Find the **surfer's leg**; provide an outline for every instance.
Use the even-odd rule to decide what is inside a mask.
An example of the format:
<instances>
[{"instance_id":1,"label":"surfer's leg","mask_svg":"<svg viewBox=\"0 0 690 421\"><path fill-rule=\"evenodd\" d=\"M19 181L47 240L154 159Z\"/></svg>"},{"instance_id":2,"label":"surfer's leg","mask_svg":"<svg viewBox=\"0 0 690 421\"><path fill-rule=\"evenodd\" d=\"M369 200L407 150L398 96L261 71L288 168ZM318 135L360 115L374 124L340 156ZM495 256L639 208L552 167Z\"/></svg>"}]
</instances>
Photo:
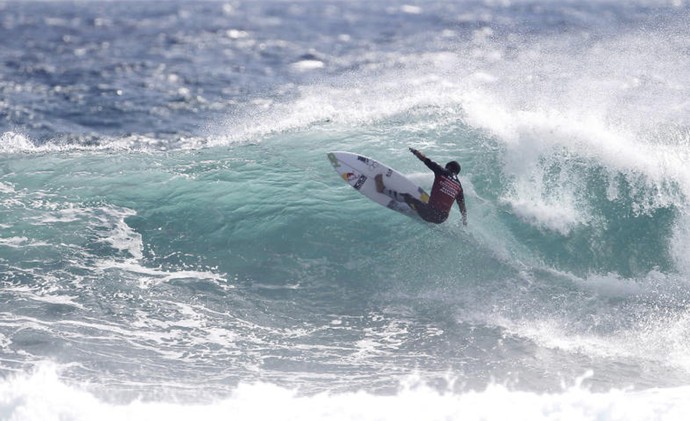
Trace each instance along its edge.
<instances>
[{"instance_id":1,"label":"surfer's leg","mask_svg":"<svg viewBox=\"0 0 690 421\"><path fill-rule=\"evenodd\" d=\"M377 174L375 177L376 189L378 193L383 193L385 188L385 186L382 179L383 175L381 174Z\"/></svg>"},{"instance_id":2,"label":"surfer's leg","mask_svg":"<svg viewBox=\"0 0 690 421\"><path fill-rule=\"evenodd\" d=\"M431 206L415 198L410 195L405 195L407 196L406 203L409 207L415 211L419 217L425 221L434 223L439 224L445 221L448 215L444 215Z\"/></svg>"},{"instance_id":3,"label":"surfer's leg","mask_svg":"<svg viewBox=\"0 0 690 421\"><path fill-rule=\"evenodd\" d=\"M406 202L406 197L410 195L406 193L401 194L394 190L386 188L383 182L382 178L382 174L375 175L375 179L377 192L385 194L395 200L399 202Z\"/></svg>"},{"instance_id":4,"label":"surfer's leg","mask_svg":"<svg viewBox=\"0 0 690 421\"><path fill-rule=\"evenodd\" d=\"M392 200L391 201L388 207L396 210L400 212L408 215L412 217L417 215L417 211L411 207L408 203L404 202L399 202ZM392 204L396 204L393 207Z\"/></svg>"},{"instance_id":5,"label":"surfer's leg","mask_svg":"<svg viewBox=\"0 0 690 421\"><path fill-rule=\"evenodd\" d=\"M403 194L392 192L399 198L405 199L399 201L395 199L395 198L388 203L387 206L389 208L408 215L409 216L413 217L418 215L418 210L415 205L421 203L423 206L423 202L419 201L410 195L405 193Z\"/></svg>"},{"instance_id":6,"label":"surfer's leg","mask_svg":"<svg viewBox=\"0 0 690 421\"><path fill-rule=\"evenodd\" d=\"M409 194L405 194L400 196L404 196L404 200L407 205L416 212L419 212L419 210L424 208L427 205Z\"/></svg>"},{"instance_id":7,"label":"surfer's leg","mask_svg":"<svg viewBox=\"0 0 690 421\"><path fill-rule=\"evenodd\" d=\"M410 195L406 193L402 193L402 194L393 190L386 188L385 188L383 192L385 194L397 201L406 203L406 197L410 196Z\"/></svg>"}]
</instances>

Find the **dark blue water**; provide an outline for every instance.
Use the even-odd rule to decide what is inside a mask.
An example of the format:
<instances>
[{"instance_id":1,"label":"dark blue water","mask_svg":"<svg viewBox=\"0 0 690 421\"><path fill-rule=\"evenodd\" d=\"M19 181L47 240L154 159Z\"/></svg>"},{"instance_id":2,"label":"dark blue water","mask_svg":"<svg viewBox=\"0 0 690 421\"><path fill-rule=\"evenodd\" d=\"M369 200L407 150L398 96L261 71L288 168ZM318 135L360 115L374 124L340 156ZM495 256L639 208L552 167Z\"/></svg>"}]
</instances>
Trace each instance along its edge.
<instances>
[{"instance_id":1,"label":"dark blue water","mask_svg":"<svg viewBox=\"0 0 690 421\"><path fill-rule=\"evenodd\" d=\"M689 264L690 125L688 5L679 2L397 2L393 1L101 2L0 2L0 420L189 418L290 419L505 419L685 419L688 412ZM428 227L370 202L340 180L325 156L331 150L349 150L382 160L429 189L433 176L406 149L415 146L437 161L460 160L469 213L467 229L456 210L443 226Z\"/></svg>"}]
</instances>

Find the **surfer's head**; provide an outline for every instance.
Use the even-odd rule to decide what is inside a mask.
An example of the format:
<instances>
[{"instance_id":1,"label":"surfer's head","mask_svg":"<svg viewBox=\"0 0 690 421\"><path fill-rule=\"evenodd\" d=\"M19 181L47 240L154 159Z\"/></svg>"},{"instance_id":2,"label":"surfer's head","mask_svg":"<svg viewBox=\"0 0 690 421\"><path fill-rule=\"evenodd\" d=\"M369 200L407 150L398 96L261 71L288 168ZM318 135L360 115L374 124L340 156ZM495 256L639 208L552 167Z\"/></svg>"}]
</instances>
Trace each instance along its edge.
<instances>
[{"instance_id":1,"label":"surfer's head","mask_svg":"<svg viewBox=\"0 0 690 421\"><path fill-rule=\"evenodd\" d=\"M446 169L456 175L460 174L461 168L460 164L456 161L449 161L445 166Z\"/></svg>"}]
</instances>

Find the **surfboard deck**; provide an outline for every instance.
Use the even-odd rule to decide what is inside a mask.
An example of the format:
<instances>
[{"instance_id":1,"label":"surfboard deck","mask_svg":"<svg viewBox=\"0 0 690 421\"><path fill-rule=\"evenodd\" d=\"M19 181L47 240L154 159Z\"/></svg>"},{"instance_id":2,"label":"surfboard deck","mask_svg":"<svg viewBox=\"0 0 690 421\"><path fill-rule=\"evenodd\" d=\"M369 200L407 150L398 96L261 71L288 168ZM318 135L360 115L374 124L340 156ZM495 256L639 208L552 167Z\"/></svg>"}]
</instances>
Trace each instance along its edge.
<instances>
[{"instance_id":1,"label":"surfboard deck","mask_svg":"<svg viewBox=\"0 0 690 421\"><path fill-rule=\"evenodd\" d=\"M335 170L343 180L367 198L381 205L410 217L417 217L416 213L407 204L395 200L383 193L377 192L375 178L376 174L383 174L383 181L386 187L401 193L407 193L427 204L430 196L420 187L396 170L374 159L362 155L349 152L337 151L326 154Z\"/></svg>"}]
</instances>

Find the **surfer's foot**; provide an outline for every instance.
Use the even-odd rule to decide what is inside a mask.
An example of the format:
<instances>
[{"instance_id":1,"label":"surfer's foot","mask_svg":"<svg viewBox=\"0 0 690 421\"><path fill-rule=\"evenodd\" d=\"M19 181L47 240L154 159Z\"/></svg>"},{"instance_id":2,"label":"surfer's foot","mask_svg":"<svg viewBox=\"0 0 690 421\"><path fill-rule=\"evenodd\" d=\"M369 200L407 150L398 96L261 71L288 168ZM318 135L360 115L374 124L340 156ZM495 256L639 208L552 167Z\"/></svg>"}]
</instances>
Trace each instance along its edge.
<instances>
[{"instance_id":1,"label":"surfer's foot","mask_svg":"<svg viewBox=\"0 0 690 421\"><path fill-rule=\"evenodd\" d=\"M379 174L375 176L376 188L377 192L382 193L385 187L382 178L382 174Z\"/></svg>"}]
</instances>

